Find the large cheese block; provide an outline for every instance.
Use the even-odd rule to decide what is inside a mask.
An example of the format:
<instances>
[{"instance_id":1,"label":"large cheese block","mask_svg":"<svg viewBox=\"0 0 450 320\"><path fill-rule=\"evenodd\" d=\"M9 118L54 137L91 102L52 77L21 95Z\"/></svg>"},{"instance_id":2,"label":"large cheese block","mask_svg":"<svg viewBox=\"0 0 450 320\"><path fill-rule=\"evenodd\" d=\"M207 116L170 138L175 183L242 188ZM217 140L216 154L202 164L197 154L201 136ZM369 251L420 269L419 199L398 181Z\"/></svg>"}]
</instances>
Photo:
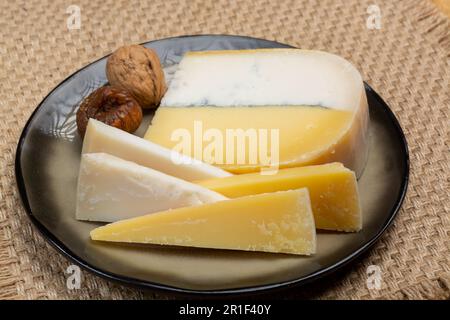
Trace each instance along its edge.
<instances>
[{"instance_id":1,"label":"large cheese block","mask_svg":"<svg viewBox=\"0 0 450 320\"><path fill-rule=\"evenodd\" d=\"M82 220L112 222L154 212L176 208L220 201L227 199L226 197L208 189L163 173L105 153L91 153L82 155L79 173L76 209L76 218Z\"/></svg>"},{"instance_id":2,"label":"large cheese block","mask_svg":"<svg viewBox=\"0 0 450 320\"><path fill-rule=\"evenodd\" d=\"M281 168L333 162L340 162L360 175L365 165L367 153L368 106L362 79L358 71L345 59L326 52L292 49L260 49L258 50L194 52L186 53L181 61L157 112L145 135L146 139L212 164L234 173L253 172L269 167ZM241 140L234 137L234 133L244 136ZM238 157L240 150L245 150L242 156Z\"/></svg>"},{"instance_id":3,"label":"large cheese block","mask_svg":"<svg viewBox=\"0 0 450 320\"><path fill-rule=\"evenodd\" d=\"M91 118L88 123L87 129L84 137L82 153L107 153L165 173L188 181L218 177L230 176L232 174L211 165L180 154L173 150L168 149L156 144Z\"/></svg>"},{"instance_id":4,"label":"large cheese block","mask_svg":"<svg viewBox=\"0 0 450 320\"><path fill-rule=\"evenodd\" d=\"M91 230L91 238L95 240L132 243L142 243L222 249L227 249L281 253L303 254L307 255L315 253L316 247L316 237L314 221L310 206L310 202L307 189L294 190L249 196L198 206L172 210L121 221Z\"/></svg>"},{"instance_id":5,"label":"large cheese block","mask_svg":"<svg viewBox=\"0 0 450 320\"><path fill-rule=\"evenodd\" d=\"M359 231L362 226L362 218L356 178L354 173L339 163L281 169L274 175L262 175L258 173L252 173L202 181L198 182L198 184L231 198L263 193L307 187L309 191L313 213L315 218L316 228L321 229L343 231Z\"/></svg>"}]
</instances>

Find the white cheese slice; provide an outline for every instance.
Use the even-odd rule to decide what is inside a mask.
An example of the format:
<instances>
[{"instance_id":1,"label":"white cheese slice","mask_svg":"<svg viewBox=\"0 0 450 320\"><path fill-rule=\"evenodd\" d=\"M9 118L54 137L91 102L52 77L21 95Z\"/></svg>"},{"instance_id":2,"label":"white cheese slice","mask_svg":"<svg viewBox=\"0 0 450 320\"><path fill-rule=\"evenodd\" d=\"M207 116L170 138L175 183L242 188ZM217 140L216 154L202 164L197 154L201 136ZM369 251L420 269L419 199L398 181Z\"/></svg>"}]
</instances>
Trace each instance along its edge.
<instances>
[{"instance_id":1,"label":"white cheese slice","mask_svg":"<svg viewBox=\"0 0 450 320\"><path fill-rule=\"evenodd\" d=\"M163 173L105 153L91 153L82 155L79 173L76 210L76 218L82 220L112 222L155 212L195 205L210 203L227 199L227 198L215 192L194 184Z\"/></svg>"},{"instance_id":2,"label":"white cheese slice","mask_svg":"<svg viewBox=\"0 0 450 320\"><path fill-rule=\"evenodd\" d=\"M101 152L110 154L162 172L185 180L190 181L229 176L232 174L219 168L213 166L180 154L173 150L165 148L159 145L136 136L91 118L89 121L83 143L82 153L96 153Z\"/></svg>"}]
</instances>

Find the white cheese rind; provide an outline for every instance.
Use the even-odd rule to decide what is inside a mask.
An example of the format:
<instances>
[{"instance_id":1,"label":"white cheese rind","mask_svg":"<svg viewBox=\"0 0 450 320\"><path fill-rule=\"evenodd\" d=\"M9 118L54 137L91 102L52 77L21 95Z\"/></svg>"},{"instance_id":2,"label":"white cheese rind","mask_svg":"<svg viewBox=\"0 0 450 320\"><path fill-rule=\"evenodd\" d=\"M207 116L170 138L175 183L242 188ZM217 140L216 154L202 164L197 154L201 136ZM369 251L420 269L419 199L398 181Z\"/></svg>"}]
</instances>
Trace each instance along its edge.
<instances>
[{"instance_id":1,"label":"white cheese rind","mask_svg":"<svg viewBox=\"0 0 450 320\"><path fill-rule=\"evenodd\" d=\"M87 128L83 143L82 153L107 153L138 164L144 166L149 167L175 177L190 181L229 176L232 174L221 169L186 156L180 155L174 151L121 130L105 124L94 119L90 119ZM180 161L173 161L175 155L179 157Z\"/></svg>"},{"instance_id":2,"label":"white cheese rind","mask_svg":"<svg viewBox=\"0 0 450 320\"><path fill-rule=\"evenodd\" d=\"M146 214L165 210L225 200L227 198L215 192L189 182L170 176L158 171L103 153L91 153L82 155L79 173L76 210L76 218L82 220L112 222L124 219L140 216Z\"/></svg>"},{"instance_id":3,"label":"white cheese rind","mask_svg":"<svg viewBox=\"0 0 450 320\"><path fill-rule=\"evenodd\" d=\"M225 107L234 106L252 106L301 105L318 106L348 111L357 109L360 105L361 93L364 89L362 79L356 68L348 61L336 55L320 51L293 49L263 49L257 50L194 52L186 54L181 61L176 72L162 101L161 106L183 107L204 105Z\"/></svg>"}]
</instances>

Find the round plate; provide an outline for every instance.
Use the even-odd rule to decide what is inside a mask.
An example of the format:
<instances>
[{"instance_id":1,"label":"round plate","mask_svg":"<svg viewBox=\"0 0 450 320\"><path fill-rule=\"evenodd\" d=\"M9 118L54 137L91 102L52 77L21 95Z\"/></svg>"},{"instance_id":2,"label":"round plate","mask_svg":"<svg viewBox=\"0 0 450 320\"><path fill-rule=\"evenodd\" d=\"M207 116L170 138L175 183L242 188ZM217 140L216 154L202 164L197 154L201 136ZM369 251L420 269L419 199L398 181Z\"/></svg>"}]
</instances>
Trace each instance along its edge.
<instances>
[{"instance_id":1,"label":"round plate","mask_svg":"<svg viewBox=\"0 0 450 320\"><path fill-rule=\"evenodd\" d=\"M92 91L106 83L105 68L106 58L102 58L80 70L66 79L45 98L31 116L21 135L16 155L16 178L23 204L31 220L49 242L65 255L88 270L100 276L127 284L150 288L165 289L180 292L217 294L251 292L305 283L336 270L366 250L377 240L390 224L398 211L406 192L409 167L408 152L404 135L395 117L383 100L366 83L366 90L370 111L370 152L368 162L359 184L363 216L363 230L357 233L317 232L317 254L310 257L280 254L156 246L118 245L92 242L89 238L89 231L100 224L77 221L74 217L77 179L82 143L76 131L75 114L80 101ZM276 42L246 37L207 35L171 38L143 44L156 50L169 76L185 51L290 47ZM146 114L143 123L136 134L142 136L153 114Z\"/></svg>"}]
</instances>

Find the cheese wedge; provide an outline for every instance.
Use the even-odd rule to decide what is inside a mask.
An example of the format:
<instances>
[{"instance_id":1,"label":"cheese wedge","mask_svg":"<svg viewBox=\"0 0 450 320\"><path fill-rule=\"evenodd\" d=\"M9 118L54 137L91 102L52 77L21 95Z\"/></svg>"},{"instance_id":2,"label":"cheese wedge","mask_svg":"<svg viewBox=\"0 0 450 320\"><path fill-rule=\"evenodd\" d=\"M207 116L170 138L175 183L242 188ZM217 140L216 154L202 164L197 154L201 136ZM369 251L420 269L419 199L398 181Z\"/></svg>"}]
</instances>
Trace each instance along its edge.
<instances>
[{"instance_id":1,"label":"cheese wedge","mask_svg":"<svg viewBox=\"0 0 450 320\"><path fill-rule=\"evenodd\" d=\"M133 243L141 243L223 249L299 254L309 255L315 253L316 247L316 236L313 216L311 211L308 193L306 189L295 190L249 196L245 197L192 207L176 209L121 221L95 229L90 233L92 240Z\"/></svg>"},{"instance_id":2,"label":"cheese wedge","mask_svg":"<svg viewBox=\"0 0 450 320\"><path fill-rule=\"evenodd\" d=\"M181 155L174 151L165 148L161 146L91 118L89 121L83 142L82 153L107 153L165 173L188 181L218 177L230 176L231 174L214 166L204 163L186 156Z\"/></svg>"},{"instance_id":3,"label":"cheese wedge","mask_svg":"<svg viewBox=\"0 0 450 320\"><path fill-rule=\"evenodd\" d=\"M198 182L198 184L231 198L263 193L294 189L306 187L309 191L316 228L328 230L347 231L347 232L360 230L362 226L362 218L356 178L354 173L339 163L283 169L274 175L263 175L256 173L237 175L230 177L207 180Z\"/></svg>"},{"instance_id":4,"label":"cheese wedge","mask_svg":"<svg viewBox=\"0 0 450 320\"><path fill-rule=\"evenodd\" d=\"M212 164L234 173L255 172L275 163L282 168L334 162L340 162L360 175L366 162L368 129L368 106L362 79L358 71L345 59L326 52L294 49L259 49L257 50L195 52L188 53L183 57L164 97L145 135L146 139ZM231 135L227 137L227 131L243 129L244 137L240 142ZM190 141L180 138L181 128L190 134ZM204 157L213 144L216 150L214 157ZM263 130L270 138L272 132L279 131L272 141L259 133ZM251 147L251 139L258 140L256 148ZM239 149L245 149L244 156L238 158ZM216 147L217 139L227 140L219 143L222 147ZM231 153L228 147L232 148L235 154ZM267 160L261 154L267 154ZM189 148L182 146L189 143ZM267 142L271 147L265 148Z\"/></svg>"},{"instance_id":5,"label":"cheese wedge","mask_svg":"<svg viewBox=\"0 0 450 320\"><path fill-rule=\"evenodd\" d=\"M208 189L137 164L103 153L82 154L79 174L76 209L76 218L82 220L112 222L158 211L220 201L227 199L226 197Z\"/></svg>"}]
</instances>

